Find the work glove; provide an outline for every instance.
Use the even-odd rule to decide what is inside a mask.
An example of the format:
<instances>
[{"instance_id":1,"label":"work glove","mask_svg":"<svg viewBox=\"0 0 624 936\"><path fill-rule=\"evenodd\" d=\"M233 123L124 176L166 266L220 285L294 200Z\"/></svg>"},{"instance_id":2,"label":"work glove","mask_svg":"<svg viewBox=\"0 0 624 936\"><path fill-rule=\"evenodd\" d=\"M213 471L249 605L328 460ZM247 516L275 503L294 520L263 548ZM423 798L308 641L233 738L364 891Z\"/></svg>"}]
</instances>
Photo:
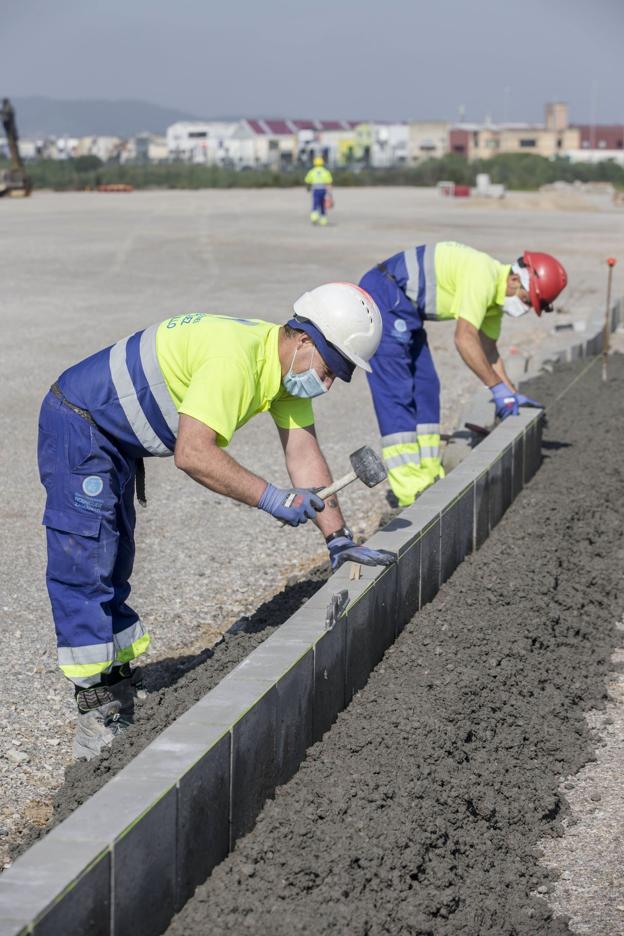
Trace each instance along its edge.
<instances>
[{"instance_id":1,"label":"work glove","mask_svg":"<svg viewBox=\"0 0 624 936\"><path fill-rule=\"evenodd\" d=\"M316 513L324 509L325 503L313 490L305 488L280 489L268 483L256 507L269 513L277 519L292 526L297 526L315 517Z\"/></svg>"},{"instance_id":2,"label":"work glove","mask_svg":"<svg viewBox=\"0 0 624 936\"><path fill-rule=\"evenodd\" d=\"M490 388L492 395L492 399L495 404L496 415L501 421L511 415L518 415L519 411L519 406L518 395L511 390L504 382L500 382Z\"/></svg>"},{"instance_id":3,"label":"work glove","mask_svg":"<svg viewBox=\"0 0 624 936\"><path fill-rule=\"evenodd\" d=\"M537 408L544 409L544 405L541 403L528 397L518 392L517 391L516 396L519 406L525 406Z\"/></svg>"},{"instance_id":4,"label":"work glove","mask_svg":"<svg viewBox=\"0 0 624 936\"><path fill-rule=\"evenodd\" d=\"M377 550L364 546L357 546L350 537L342 536L331 540L328 547L332 569L336 570L345 562L350 561L370 566L380 565L385 566L392 564L397 558L395 553L385 550Z\"/></svg>"}]
</instances>

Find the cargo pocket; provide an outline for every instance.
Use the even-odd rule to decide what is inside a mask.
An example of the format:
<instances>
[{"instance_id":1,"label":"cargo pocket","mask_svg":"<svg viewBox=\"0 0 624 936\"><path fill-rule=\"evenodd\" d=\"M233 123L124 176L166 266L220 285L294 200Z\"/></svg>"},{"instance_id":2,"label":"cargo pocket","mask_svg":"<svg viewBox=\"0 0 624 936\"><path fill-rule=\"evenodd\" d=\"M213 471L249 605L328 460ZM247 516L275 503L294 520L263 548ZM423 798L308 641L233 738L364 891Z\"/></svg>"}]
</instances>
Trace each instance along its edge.
<instances>
[{"instance_id":1,"label":"cargo pocket","mask_svg":"<svg viewBox=\"0 0 624 936\"><path fill-rule=\"evenodd\" d=\"M98 538L101 525L101 517L94 515L88 515L77 512L46 508L43 517L42 524L51 529L64 533L91 538Z\"/></svg>"},{"instance_id":2,"label":"cargo pocket","mask_svg":"<svg viewBox=\"0 0 624 936\"><path fill-rule=\"evenodd\" d=\"M57 444L57 436L56 432L50 431L39 427L37 451L39 474L41 482L48 491L54 477L56 466Z\"/></svg>"},{"instance_id":3,"label":"cargo pocket","mask_svg":"<svg viewBox=\"0 0 624 936\"><path fill-rule=\"evenodd\" d=\"M100 540L101 518L95 515L82 514L76 511L47 508L44 512L43 523L46 527L48 546L48 559L47 576L49 587L52 580L58 586L81 590L87 589L90 597L100 588L110 574L114 560L114 550L110 550Z\"/></svg>"},{"instance_id":4,"label":"cargo pocket","mask_svg":"<svg viewBox=\"0 0 624 936\"><path fill-rule=\"evenodd\" d=\"M84 419L76 414L71 414L72 417L65 419L65 448L66 464L72 472L82 468L90 459L94 451L94 442L92 426Z\"/></svg>"}]
</instances>

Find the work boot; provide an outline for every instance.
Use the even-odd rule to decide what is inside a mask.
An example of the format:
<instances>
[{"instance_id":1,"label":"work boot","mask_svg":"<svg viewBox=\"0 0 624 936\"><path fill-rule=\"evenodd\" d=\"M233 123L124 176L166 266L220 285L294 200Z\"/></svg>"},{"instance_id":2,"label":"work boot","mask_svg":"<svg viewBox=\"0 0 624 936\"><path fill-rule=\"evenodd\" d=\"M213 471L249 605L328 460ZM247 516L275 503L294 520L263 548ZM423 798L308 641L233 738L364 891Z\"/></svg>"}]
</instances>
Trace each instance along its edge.
<instances>
[{"instance_id":1,"label":"work boot","mask_svg":"<svg viewBox=\"0 0 624 936\"><path fill-rule=\"evenodd\" d=\"M321 216L320 218L320 222L319 222L321 226L326 226L328 223L328 218L325 216Z\"/></svg>"},{"instance_id":2,"label":"work boot","mask_svg":"<svg viewBox=\"0 0 624 936\"><path fill-rule=\"evenodd\" d=\"M142 671L140 667L131 668L129 663L123 663L112 667L110 672L102 675L102 685L109 689L114 699L120 702L121 706L120 715L126 721L132 723L134 719L135 702L143 700L146 696L143 686L142 677Z\"/></svg>"},{"instance_id":3,"label":"work boot","mask_svg":"<svg viewBox=\"0 0 624 936\"><path fill-rule=\"evenodd\" d=\"M316 211L312 211L310 215L310 219L312 223L312 224L316 224L318 222L319 218L319 212Z\"/></svg>"},{"instance_id":4,"label":"work boot","mask_svg":"<svg viewBox=\"0 0 624 936\"><path fill-rule=\"evenodd\" d=\"M114 696L111 688L100 684L89 688L76 687L75 692L78 709L78 715L74 739L73 752L75 757L89 760L101 754L103 749L111 745L114 738L128 727L129 723L121 716L122 702Z\"/></svg>"}]
</instances>

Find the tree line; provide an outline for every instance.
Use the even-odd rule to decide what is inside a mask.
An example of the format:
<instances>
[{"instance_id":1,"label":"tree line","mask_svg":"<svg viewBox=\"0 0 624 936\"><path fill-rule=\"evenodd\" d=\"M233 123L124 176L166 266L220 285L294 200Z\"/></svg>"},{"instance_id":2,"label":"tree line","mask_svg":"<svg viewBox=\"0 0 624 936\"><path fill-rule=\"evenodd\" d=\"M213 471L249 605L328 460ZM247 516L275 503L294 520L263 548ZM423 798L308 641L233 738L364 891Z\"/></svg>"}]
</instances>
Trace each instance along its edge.
<instances>
[{"instance_id":1,"label":"tree line","mask_svg":"<svg viewBox=\"0 0 624 936\"><path fill-rule=\"evenodd\" d=\"M608 182L624 190L624 167L610 161L595 163L572 163L563 158L552 160L532 154L513 154L499 155L487 160L469 162L461 155L451 154L438 159L428 159L414 166L377 169L366 167L340 168L333 171L335 185L342 186L405 185L410 186L434 186L440 181L452 181L457 184L474 185L477 173L488 172L493 183L503 183L509 190L533 191L555 181ZM241 170L176 162L158 164L104 163L94 155L65 160L33 160L26 165L35 187L63 191L93 190L102 184L128 184L137 189L161 188L169 189L294 187L302 185L308 167L287 167L280 170L267 168ZM0 169L7 165L0 162Z\"/></svg>"}]
</instances>

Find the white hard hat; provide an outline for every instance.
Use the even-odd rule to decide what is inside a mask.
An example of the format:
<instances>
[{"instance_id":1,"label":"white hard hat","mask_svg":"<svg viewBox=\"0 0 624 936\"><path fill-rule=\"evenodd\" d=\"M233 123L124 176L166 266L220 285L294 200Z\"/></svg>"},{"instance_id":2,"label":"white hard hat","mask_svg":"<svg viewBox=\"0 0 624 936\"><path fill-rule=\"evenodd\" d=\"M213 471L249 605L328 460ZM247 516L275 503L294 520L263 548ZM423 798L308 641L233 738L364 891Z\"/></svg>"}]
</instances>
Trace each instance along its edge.
<instances>
[{"instance_id":1,"label":"white hard hat","mask_svg":"<svg viewBox=\"0 0 624 936\"><path fill-rule=\"evenodd\" d=\"M382 334L382 320L377 304L367 292L352 283L336 282L323 285L303 294L294 304L294 312L297 319L307 320L317 327L327 341L337 349L346 359L370 373L371 368L368 362L378 348Z\"/></svg>"}]
</instances>

